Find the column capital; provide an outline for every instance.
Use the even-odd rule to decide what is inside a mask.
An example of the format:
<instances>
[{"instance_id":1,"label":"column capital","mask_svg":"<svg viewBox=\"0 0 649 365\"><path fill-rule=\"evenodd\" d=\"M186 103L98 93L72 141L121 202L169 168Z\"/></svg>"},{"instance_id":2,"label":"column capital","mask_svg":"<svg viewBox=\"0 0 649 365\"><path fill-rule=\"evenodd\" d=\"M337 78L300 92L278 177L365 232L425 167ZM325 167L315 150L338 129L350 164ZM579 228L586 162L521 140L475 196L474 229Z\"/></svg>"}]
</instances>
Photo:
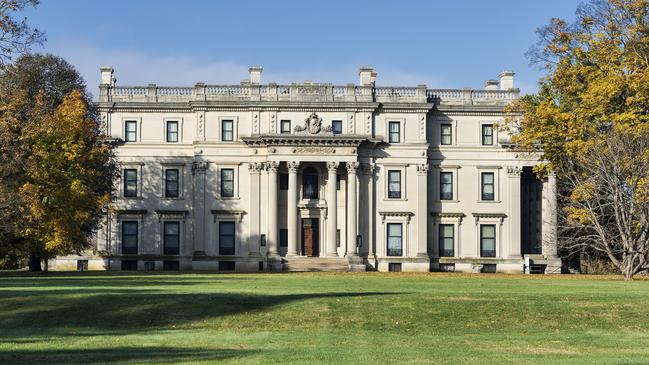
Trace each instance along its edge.
<instances>
[{"instance_id":1,"label":"column capital","mask_svg":"<svg viewBox=\"0 0 649 365\"><path fill-rule=\"evenodd\" d=\"M279 163L275 161L270 161L265 164L267 172L277 173L278 167L279 167Z\"/></svg>"},{"instance_id":2,"label":"column capital","mask_svg":"<svg viewBox=\"0 0 649 365\"><path fill-rule=\"evenodd\" d=\"M376 165L372 163L362 163L361 166L361 168L364 174L368 175L372 175L375 173L376 169Z\"/></svg>"},{"instance_id":3,"label":"column capital","mask_svg":"<svg viewBox=\"0 0 649 365\"><path fill-rule=\"evenodd\" d=\"M295 161L288 161L287 164L287 166L289 173L297 173L297 171L299 167L299 162Z\"/></svg>"},{"instance_id":4,"label":"column capital","mask_svg":"<svg viewBox=\"0 0 649 365\"><path fill-rule=\"evenodd\" d=\"M327 162L326 164L328 172L328 173L333 174L335 174L339 165L339 162Z\"/></svg>"},{"instance_id":5,"label":"column capital","mask_svg":"<svg viewBox=\"0 0 649 365\"><path fill-rule=\"evenodd\" d=\"M422 164L418 164L417 167L417 174L420 175L426 176L428 173L429 169L429 165L428 163L424 163Z\"/></svg>"},{"instance_id":6,"label":"column capital","mask_svg":"<svg viewBox=\"0 0 649 365\"><path fill-rule=\"evenodd\" d=\"M516 166L511 166L507 167L507 173L509 177L520 177L522 173L522 167Z\"/></svg>"},{"instance_id":7,"label":"column capital","mask_svg":"<svg viewBox=\"0 0 649 365\"><path fill-rule=\"evenodd\" d=\"M263 168L263 164L259 162L252 162L248 164L249 171L252 173L260 173Z\"/></svg>"},{"instance_id":8,"label":"column capital","mask_svg":"<svg viewBox=\"0 0 649 365\"><path fill-rule=\"evenodd\" d=\"M346 163L346 167L348 174L356 174L357 170L359 166L359 163L355 161L351 161L353 162L348 162Z\"/></svg>"}]
</instances>

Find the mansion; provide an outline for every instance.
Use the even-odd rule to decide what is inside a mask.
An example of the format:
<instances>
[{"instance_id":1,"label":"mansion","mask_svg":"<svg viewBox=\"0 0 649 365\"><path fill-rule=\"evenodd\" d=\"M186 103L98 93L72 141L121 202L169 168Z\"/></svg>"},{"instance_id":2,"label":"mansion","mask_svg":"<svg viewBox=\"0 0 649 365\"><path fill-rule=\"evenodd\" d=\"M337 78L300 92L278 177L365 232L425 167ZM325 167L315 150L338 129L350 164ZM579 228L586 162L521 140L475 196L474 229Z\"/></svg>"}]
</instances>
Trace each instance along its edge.
<instances>
[{"instance_id":1,"label":"mansion","mask_svg":"<svg viewBox=\"0 0 649 365\"><path fill-rule=\"evenodd\" d=\"M500 73L499 80L488 80L484 89L428 89L426 85L407 87L376 86L377 71L370 67L360 68L358 84L337 85L307 82L284 85L262 82L262 67L250 67L249 79L238 85L210 85L199 83L191 87L139 86L117 86L112 67L102 67L98 106L104 130L114 144L121 169L114 202L95 238L95 248L85 255L60 257L50 262L50 269L163 270L198 270L248 272L272 271L377 271L546 272L561 272L556 243L556 178L551 173L543 182L531 171L539 156L515 149L508 134L497 127L504 119L504 108L519 96L511 70Z\"/></svg>"}]
</instances>

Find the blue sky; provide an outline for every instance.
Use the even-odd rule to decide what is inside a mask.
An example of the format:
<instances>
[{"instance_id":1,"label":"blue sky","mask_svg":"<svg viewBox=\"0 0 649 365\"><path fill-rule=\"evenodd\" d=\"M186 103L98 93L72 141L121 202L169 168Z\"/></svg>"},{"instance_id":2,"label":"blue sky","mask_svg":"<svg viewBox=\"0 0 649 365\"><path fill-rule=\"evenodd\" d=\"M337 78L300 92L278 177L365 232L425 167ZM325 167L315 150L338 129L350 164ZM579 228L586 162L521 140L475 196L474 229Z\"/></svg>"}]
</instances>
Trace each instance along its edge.
<instances>
[{"instance_id":1,"label":"blue sky","mask_svg":"<svg viewBox=\"0 0 649 365\"><path fill-rule=\"evenodd\" d=\"M343 84L358 81L358 66L373 65L378 73L377 85L414 85L424 83L431 88L482 87L485 80L496 77L501 70L510 69L516 71L516 85L524 92L533 92L541 72L530 66L525 53L536 40L535 30L554 16L572 20L579 0L532 0L374 1L331 0L327 1L285 1L129 0L92 1L86 0L42 0L38 8L24 12L30 23L46 32L48 40L38 51L47 51L62 56L78 68L94 93L99 81L99 66L114 66L119 85L139 85L151 83L162 85L192 85L197 82L216 83L237 83L248 77L247 67L258 64L264 67L263 82L287 83L306 80Z\"/></svg>"}]
</instances>

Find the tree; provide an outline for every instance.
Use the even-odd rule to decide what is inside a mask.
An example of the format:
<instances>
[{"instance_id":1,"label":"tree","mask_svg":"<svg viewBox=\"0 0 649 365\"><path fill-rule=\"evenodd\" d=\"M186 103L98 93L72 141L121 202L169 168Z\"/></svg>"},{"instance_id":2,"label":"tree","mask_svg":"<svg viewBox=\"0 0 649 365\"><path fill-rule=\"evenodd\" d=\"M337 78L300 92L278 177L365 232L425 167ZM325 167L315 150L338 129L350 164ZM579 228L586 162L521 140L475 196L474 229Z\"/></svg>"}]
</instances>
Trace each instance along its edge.
<instances>
[{"instance_id":1,"label":"tree","mask_svg":"<svg viewBox=\"0 0 649 365\"><path fill-rule=\"evenodd\" d=\"M0 168L0 239L5 238L0 252L18 252L30 257L30 269L39 271L41 259L63 254L79 252L89 247L90 238L96 229L103 210L109 202L116 168L112 148L103 141L98 115L85 88L85 83L73 67L64 60L52 55L27 55L21 57L0 74L0 153L4 160Z\"/></svg>"},{"instance_id":2,"label":"tree","mask_svg":"<svg viewBox=\"0 0 649 365\"><path fill-rule=\"evenodd\" d=\"M44 34L40 31L29 26L24 18L19 20L15 19L14 14L23 10L30 6L37 6L40 0L0 0L0 64L3 64L11 60L13 55L18 54L22 55L28 53L32 45L37 44L42 44L45 39Z\"/></svg>"},{"instance_id":3,"label":"tree","mask_svg":"<svg viewBox=\"0 0 649 365\"><path fill-rule=\"evenodd\" d=\"M560 178L563 229L565 249L573 249L574 237L580 237L578 246L605 252L608 257L629 280L637 271L629 268L647 269L635 259L649 253L645 221L647 204L641 192L646 176L641 176L642 157L635 158L632 154L649 136L646 126L649 121L649 0L593 0L577 9L575 22L570 24L560 19L552 19L549 25L539 30L539 43L529 52L532 62L543 67L548 74L540 80L538 94L525 96L511 106L512 115L505 124L505 129L513 134L513 140L522 149L542 152L542 161L536 169L540 175L554 169ZM627 221L612 223L609 214L625 211ZM630 164L627 171L621 171L620 162Z\"/></svg>"}]
</instances>

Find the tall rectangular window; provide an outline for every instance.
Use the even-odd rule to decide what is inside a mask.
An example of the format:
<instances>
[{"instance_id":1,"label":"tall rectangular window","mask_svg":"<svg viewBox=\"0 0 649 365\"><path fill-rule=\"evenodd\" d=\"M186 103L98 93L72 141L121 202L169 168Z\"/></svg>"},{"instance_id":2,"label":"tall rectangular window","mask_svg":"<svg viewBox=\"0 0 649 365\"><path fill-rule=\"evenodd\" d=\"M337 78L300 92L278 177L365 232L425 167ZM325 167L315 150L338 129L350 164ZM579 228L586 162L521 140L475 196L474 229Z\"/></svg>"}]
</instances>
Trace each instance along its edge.
<instances>
[{"instance_id":1,"label":"tall rectangular window","mask_svg":"<svg viewBox=\"0 0 649 365\"><path fill-rule=\"evenodd\" d=\"M121 251L122 254L138 254L138 221L122 221L121 244L122 244Z\"/></svg>"},{"instance_id":2,"label":"tall rectangular window","mask_svg":"<svg viewBox=\"0 0 649 365\"><path fill-rule=\"evenodd\" d=\"M387 223L387 256L402 256L402 248L403 244L402 239L402 223Z\"/></svg>"},{"instance_id":3,"label":"tall rectangular window","mask_svg":"<svg viewBox=\"0 0 649 365\"><path fill-rule=\"evenodd\" d=\"M453 200L453 172L440 172L440 200Z\"/></svg>"},{"instance_id":4,"label":"tall rectangular window","mask_svg":"<svg viewBox=\"0 0 649 365\"><path fill-rule=\"evenodd\" d=\"M480 225L480 253L481 257L496 257L496 232L495 225Z\"/></svg>"},{"instance_id":5,"label":"tall rectangular window","mask_svg":"<svg viewBox=\"0 0 649 365\"><path fill-rule=\"evenodd\" d=\"M137 177L137 169L124 169L124 197L137 197L138 184Z\"/></svg>"},{"instance_id":6,"label":"tall rectangular window","mask_svg":"<svg viewBox=\"0 0 649 365\"><path fill-rule=\"evenodd\" d=\"M400 141L400 123L396 121L392 121L390 122L389 123L389 143L399 143Z\"/></svg>"},{"instance_id":7,"label":"tall rectangular window","mask_svg":"<svg viewBox=\"0 0 649 365\"><path fill-rule=\"evenodd\" d=\"M137 139L137 122L135 121L126 121L125 124L125 142L135 142Z\"/></svg>"},{"instance_id":8,"label":"tall rectangular window","mask_svg":"<svg viewBox=\"0 0 649 365\"><path fill-rule=\"evenodd\" d=\"M180 246L180 222L164 222L163 227L163 254L168 255L178 255Z\"/></svg>"},{"instance_id":9,"label":"tall rectangular window","mask_svg":"<svg viewBox=\"0 0 649 365\"><path fill-rule=\"evenodd\" d=\"M440 257L454 257L454 225L450 224L439 224L439 253Z\"/></svg>"},{"instance_id":10,"label":"tall rectangular window","mask_svg":"<svg viewBox=\"0 0 649 365\"><path fill-rule=\"evenodd\" d=\"M291 133L291 121L289 120L281 120L280 127L280 133L284 134L288 134Z\"/></svg>"},{"instance_id":11,"label":"tall rectangular window","mask_svg":"<svg viewBox=\"0 0 649 365\"><path fill-rule=\"evenodd\" d=\"M219 222L219 255L235 255L235 222Z\"/></svg>"},{"instance_id":12,"label":"tall rectangular window","mask_svg":"<svg viewBox=\"0 0 649 365\"><path fill-rule=\"evenodd\" d=\"M402 197L401 190L401 171L397 170L388 170L388 198L393 199L399 199Z\"/></svg>"},{"instance_id":13,"label":"tall rectangular window","mask_svg":"<svg viewBox=\"0 0 649 365\"><path fill-rule=\"evenodd\" d=\"M280 229L279 240L279 247L288 247L288 230L286 229Z\"/></svg>"},{"instance_id":14,"label":"tall rectangular window","mask_svg":"<svg viewBox=\"0 0 649 365\"><path fill-rule=\"evenodd\" d=\"M493 145L493 125L483 124L482 127L482 145Z\"/></svg>"},{"instance_id":15,"label":"tall rectangular window","mask_svg":"<svg viewBox=\"0 0 649 365\"><path fill-rule=\"evenodd\" d=\"M221 123L221 137L222 141L233 141L233 120L222 120Z\"/></svg>"},{"instance_id":16,"label":"tall rectangular window","mask_svg":"<svg viewBox=\"0 0 649 365\"><path fill-rule=\"evenodd\" d=\"M221 197L234 197L234 169L221 169L221 185L220 183L221 189Z\"/></svg>"},{"instance_id":17,"label":"tall rectangular window","mask_svg":"<svg viewBox=\"0 0 649 365\"><path fill-rule=\"evenodd\" d=\"M332 131L334 135L338 134L342 134L342 121L340 120L333 120L332 123Z\"/></svg>"},{"instance_id":18,"label":"tall rectangular window","mask_svg":"<svg viewBox=\"0 0 649 365\"><path fill-rule=\"evenodd\" d=\"M288 174L283 173L279 175L279 189L282 190L288 190L289 188L289 178Z\"/></svg>"},{"instance_id":19,"label":"tall rectangular window","mask_svg":"<svg viewBox=\"0 0 649 365\"><path fill-rule=\"evenodd\" d=\"M482 172L481 175L481 200L494 201L494 172Z\"/></svg>"},{"instance_id":20,"label":"tall rectangular window","mask_svg":"<svg viewBox=\"0 0 649 365\"><path fill-rule=\"evenodd\" d=\"M336 231L336 247L340 247L341 245L341 231L342 230L338 229Z\"/></svg>"},{"instance_id":21,"label":"tall rectangular window","mask_svg":"<svg viewBox=\"0 0 649 365\"><path fill-rule=\"evenodd\" d=\"M170 198L177 198L179 195L179 169L165 169L165 197Z\"/></svg>"},{"instance_id":22,"label":"tall rectangular window","mask_svg":"<svg viewBox=\"0 0 649 365\"><path fill-rule=\"evenodd\" d=\"M167 121L166 125L167 131L166 141L169 142L173 143L178 142L178 122L176 121Z\"/></svg>"},{"instance_id":23,"label":"tall rectangular window","mask_svg":"<svg viewBox=\"0 0 649 365\"><path fill-rule=\"evenodd\" d=\"M451 145L452 143L452 125L450 124L442 124L440 125L441 135L441 145Z\"/></svg>"}]
</instances>

